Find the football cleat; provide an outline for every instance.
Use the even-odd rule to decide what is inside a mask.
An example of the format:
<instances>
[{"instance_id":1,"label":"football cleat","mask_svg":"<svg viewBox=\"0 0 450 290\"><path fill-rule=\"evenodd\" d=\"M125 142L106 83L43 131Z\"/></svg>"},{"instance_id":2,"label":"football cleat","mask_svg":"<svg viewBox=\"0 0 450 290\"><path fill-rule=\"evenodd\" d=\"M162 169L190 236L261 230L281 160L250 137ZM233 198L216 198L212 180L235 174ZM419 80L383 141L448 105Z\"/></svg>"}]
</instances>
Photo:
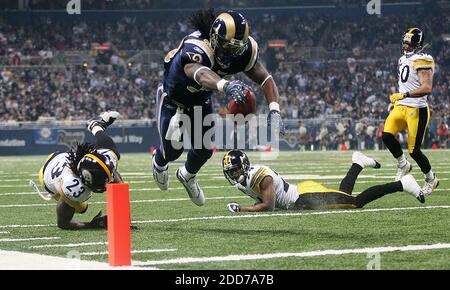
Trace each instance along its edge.
<instances>
[{"instance_id":1,"label":"football cleat","mask_svg":"<svg viewBox=\"0 0 450 290\"><path fill-rule=\"evenodd\" d=\"M419 184L417 182L414 177L410 174L403 176L400 181L402 185L403 189L403 191L409 193L418 199L421 203L425 203L425 199L422 191Z\"/></svg>"},{"instance_id":2,"label":"football cleat","mask_svg":"<svg viewBox=\"0 0 450 290\"><path fill-rule=\"evenodd\" d=\"M397 173L395 179L395 181L399 181L400 180L406 175L412 172L412 166L407 160L406 163L403 167L398 167Z\"/></svg>"},{"instance_id":3,"label":"football cleat","mask_svg":"<svg viewBox=\"0 0 450 290\"><path fill-rule=\"evenodd\" d=\"M197 181L195 176L194 176L189 179L182 175L181 170L179 167L176 171L176 176L185 188L192 202L198 206L203 206L205 202L205 199L203 191L200 187Z\"/></svg>"},{"instance_id":4,"label":"football cleat","mask_svg":"<svg viewBox=\"0 0 450 290\"><path fill-rule=\"evenodd\" d=\"M155 158L156 149L153 153L152 162L153 166L153 177L155 182L161 190L167 190L169 185L169 176L168 167L167 165L165 170L161 170L157 168Z\"/></svg>"},{"instance_id":5,"label":"football cleat","mask_svg":"<svg viewBox=\"0 0 450 290\"><path fill-rule=\"evenodd\" d=\"M424 195L430 195L434 190L435 189L439 186L439 181L436 175L437 174L434 174L434 178L431 180L425 180L425 184L422 188L422 191Z\"/></svg>"},{"instance_id":6,"label":"football cleat","mask_svg":"<svg viewBox=\"0 0 450 290\"><path fill-rule=\"evenodd\" d=\"M367 156L360 152L357 151L353 153L352 158L352 162L357 164L361 166L363 168L369 167L377 169L381 168L381 164L376 160Z\"/></svg>"}]
</instances>

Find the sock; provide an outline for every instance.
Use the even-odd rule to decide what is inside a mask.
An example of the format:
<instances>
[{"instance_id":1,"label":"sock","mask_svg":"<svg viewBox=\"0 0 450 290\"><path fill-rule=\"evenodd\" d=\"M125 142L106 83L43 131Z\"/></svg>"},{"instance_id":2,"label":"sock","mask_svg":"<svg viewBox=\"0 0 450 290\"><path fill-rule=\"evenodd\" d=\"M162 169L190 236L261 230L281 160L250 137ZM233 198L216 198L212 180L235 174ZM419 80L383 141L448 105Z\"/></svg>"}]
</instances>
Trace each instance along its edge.
<instances>
[{"instance_id":1,"label":"sock","mask_svg":"<svg viewBox=\"0 0 450 290\"><path fill-rule=\"evenodd\" d=\"M187 180L192 179L190 178L195 177L196 174L191 174L193 173L188 172L185 166L183 166L180 168L180 172L186 179Z\"/></svg>"},{"instance_id":2,"label":"sock","mask_svg":"<svg viewBox=\"0 0 450 290\"><path fill-rule=\"evenodd\" d=\"M153 160L153 166L160 171L164 171L168 169L168 164L167 164L163 166L159 165L156 160L157 159L155 155L155 158Z\"/></svg>"},{"instance_id":3,"label":"sock","mask_svg":"<svg viewBox=\"0 0 450 290\"><path fill-rule=\"evenodd\" d=\"M406 158L404 154L401 155L401 156L397 158L398 162L398 167L400 168L404 167L407 163L407 162Z\"/></svg>"},{"instance_id":4,"label":"sock","mask_svg":"<svg viewBox=\"0 0 450 290\"><path fill-rule=\"evenodd\" d=\"M427 181L430 181L434 179L434 174L432 170L429 171L429 172L425 174L425 177Z\"/></svg>"}]
</instances>

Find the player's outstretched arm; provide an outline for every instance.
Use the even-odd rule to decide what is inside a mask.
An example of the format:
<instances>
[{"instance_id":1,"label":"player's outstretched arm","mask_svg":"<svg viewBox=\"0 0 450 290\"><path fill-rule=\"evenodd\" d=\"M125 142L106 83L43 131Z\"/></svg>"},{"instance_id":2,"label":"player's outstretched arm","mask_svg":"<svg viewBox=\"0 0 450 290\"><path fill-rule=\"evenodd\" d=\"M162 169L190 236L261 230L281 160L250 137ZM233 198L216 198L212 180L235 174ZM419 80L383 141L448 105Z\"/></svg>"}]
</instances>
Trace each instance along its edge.
<instances>
[{"instance_id":1,"label":"player's outstretched arm","mask_svg":"<svg viewBox=\"0 0 450 290\"><path fill-rule=\"evenodd\" d=\"M278 102L279 96L278 89L275 82L272 77L261 63L257 62L253 68L247 72L245 72L248 77L256 83L260 85L263 91L270 110L268 118L268 126L270 127L272 123L279 128L279 132L283 135L285 134L285 127L280 115L280 107Z\"/></svg>"},{"instance_id":2,"label":"player's outstretched arm","mask_svg":"<svg viewBox=\"0 0 450 290\"><path fill-rule=\"evenodd\" d=\"M270 176L266 176L261 182L259 187L262 199L262 202L254 205L252 206L244 206L240 207L240 211L243 212L252 212L273 211L275 208L275 192L273 184L273 178Z\"/></svg>"},{"instance_id":3,"label":"player's outstretched arm","mask_svg":"<svg viewBox=\"0 0 450 290\"><path fill-rule=\"evenodd\" d=\"M57 204L56 210L57 214L57 225L60 229L67 230L71 230L94 229L106 229L106 216L101 216L101 212L91 220L93 221L87 223L74 220L73 217L76 210L64 202L65 201L60 200Z\"/></svg>"},{"instance_id":4,"label":"player's outstretched arm","mask_svg":"<svg viewBox=\"0 0 450 290\"><path fill-rule=\"evenodd\" d=\"M189 63L184 66L184 70L187 77L191 78L204 88L211 90L216 90L224 93L230 99L234 99L237 103L241 103L245 102L244 88L249 87L242 82L238 80L230 81L223 79L216 73L211 70L207 67L196 63Z\"/></svg>"},{"instance_id":5,"label":"player's outstretched arm","mask_svg":"<svg viewBox=\"0 0 450 290\"><path fill-rule=\"evenodd\" d=\"M269 105L274 102L278 104L279 94L278 89L275 82L272 77L261 63L257 62L252 69L245 73L251 80L260 85L264 93L266 100ZM279 112L279 107L278 110Z\"/></svg>"}]
</instances>

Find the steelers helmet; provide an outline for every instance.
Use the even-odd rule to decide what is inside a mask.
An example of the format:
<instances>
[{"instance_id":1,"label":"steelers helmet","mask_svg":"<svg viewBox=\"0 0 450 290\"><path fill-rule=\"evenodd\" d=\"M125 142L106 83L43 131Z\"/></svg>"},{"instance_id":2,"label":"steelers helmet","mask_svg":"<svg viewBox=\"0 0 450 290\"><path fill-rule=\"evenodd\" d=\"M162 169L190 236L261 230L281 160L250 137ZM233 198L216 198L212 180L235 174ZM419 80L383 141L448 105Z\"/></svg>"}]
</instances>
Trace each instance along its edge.
<instances>
[{"instance_id":1,"label":"steelers helmet","mask_svg":"<svg viewBox=\"0 0 450 290\"><path fill-rule=\"evenodd\" d=\"M250 167L250 163L248 158L246 154L239 150L232 150L227 152L224 156L222 161L223 171L226 178L230 183L234 185L238 183L242 183L246 178L248 174Z\"/></svg>"},{"instance_id":2,"label":"steelers helmet","mask_svg":"<svg viewBox=\"0 0 450 290\"><path fill-rule=\"evenodd\" d=\"M227 11L217 16L210 30L210 43L217 60L223 64L228 64L231 58L237 57L243 54L248 46L249 36L249 26L247 21L242 14L232 11Z\"/></svg>"},{"instance_id":3,"label":"steelers helmet","mask_svg":"<svg viewBox=\"0 0 450 290\"><path fill-rule=\"evenodd\" d=\"M106 189L106 184L113 180L114 164L105 156L96 152L92 152L83 156L79 162L77 166L77 170L81 179L82 183L94 192L104 192Z\"/></svg>"},{"instance_id":4,"label":"steelers helmet","mask_svg":"<svg viewBox=\"0 0 450 290\"><path fill-rule=\"evenodd\" d=\"M405 55L409 55L414 54L422 50L423 49L424 39L424 35L421 29L415 27L413 28L409 28L404 34L402 38L402 53Z\"/></svg>"}]
</instances>

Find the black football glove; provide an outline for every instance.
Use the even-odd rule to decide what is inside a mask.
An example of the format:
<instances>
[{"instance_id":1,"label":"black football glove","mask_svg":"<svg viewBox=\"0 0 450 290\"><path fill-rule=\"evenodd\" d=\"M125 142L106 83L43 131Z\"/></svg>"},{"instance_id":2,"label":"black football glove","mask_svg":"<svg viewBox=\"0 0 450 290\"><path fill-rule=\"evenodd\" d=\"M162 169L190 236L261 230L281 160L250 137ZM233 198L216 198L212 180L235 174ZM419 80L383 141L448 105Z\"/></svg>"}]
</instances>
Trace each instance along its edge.
<instances>
[{"instance_id":1,"label":"black football glove","mask_svg":"<svg viewBox=\"0 0 450 290\"><path fill-rule=\"evenodd\" d=\"M98 126L102 128L104 130L112 124L116 119L120 117L120 113L116 111L108 111L101 114L96 118L88 121L87 126L89 131L93 132L94 127Z\"/></svg>"},{"instance_id":2,"label":"black football glove","mask_svg":"<svg viewBox=\"0 0 450 290\"><path fill-rule=\"evenodd\" d=\"M232 98L236 103L237 104L241 104L246 102L246 97L244 92L244 88L245 89L249 87L241 81L239 80L234 80L225 84L223 89L225 94L228 98Z\"/></svg>"},{"instance_id":3,"label":"black football glove","mask_svg":"<svg viewBox=\"0 0 450 290\"><path fill-rule=\"evenodd\" d=\"M229 202L227 206L229 211L233 213L239 213L240 211L240 206L239 204L235 202L231 202L230 204Z\"/></svg>"},{"instance_id":4,"label":"black football glove","mask_svg":"<svg viewBox=\"0 0 450 290\"><path fill-rule=\"evenodd\" d=\"M285 133L285 127L284 123L281 118L280 112L276 110L271 110L269 113L267 121L268 127L270 129L272 128L272 124L276 130L279 130L280 135L284 135Z\"/></svg>"},{"instance_id":5,"label":"black football glove","mask_svg":"<svg viewBox=\"0 0 450 290\"><path fill-rule=\"evenodd\" d=\"M94 229L107 229L107 217L106 215L102 216L102 212L100 211L89 223L89 228Z\"/></svg>"}]
</instances>

